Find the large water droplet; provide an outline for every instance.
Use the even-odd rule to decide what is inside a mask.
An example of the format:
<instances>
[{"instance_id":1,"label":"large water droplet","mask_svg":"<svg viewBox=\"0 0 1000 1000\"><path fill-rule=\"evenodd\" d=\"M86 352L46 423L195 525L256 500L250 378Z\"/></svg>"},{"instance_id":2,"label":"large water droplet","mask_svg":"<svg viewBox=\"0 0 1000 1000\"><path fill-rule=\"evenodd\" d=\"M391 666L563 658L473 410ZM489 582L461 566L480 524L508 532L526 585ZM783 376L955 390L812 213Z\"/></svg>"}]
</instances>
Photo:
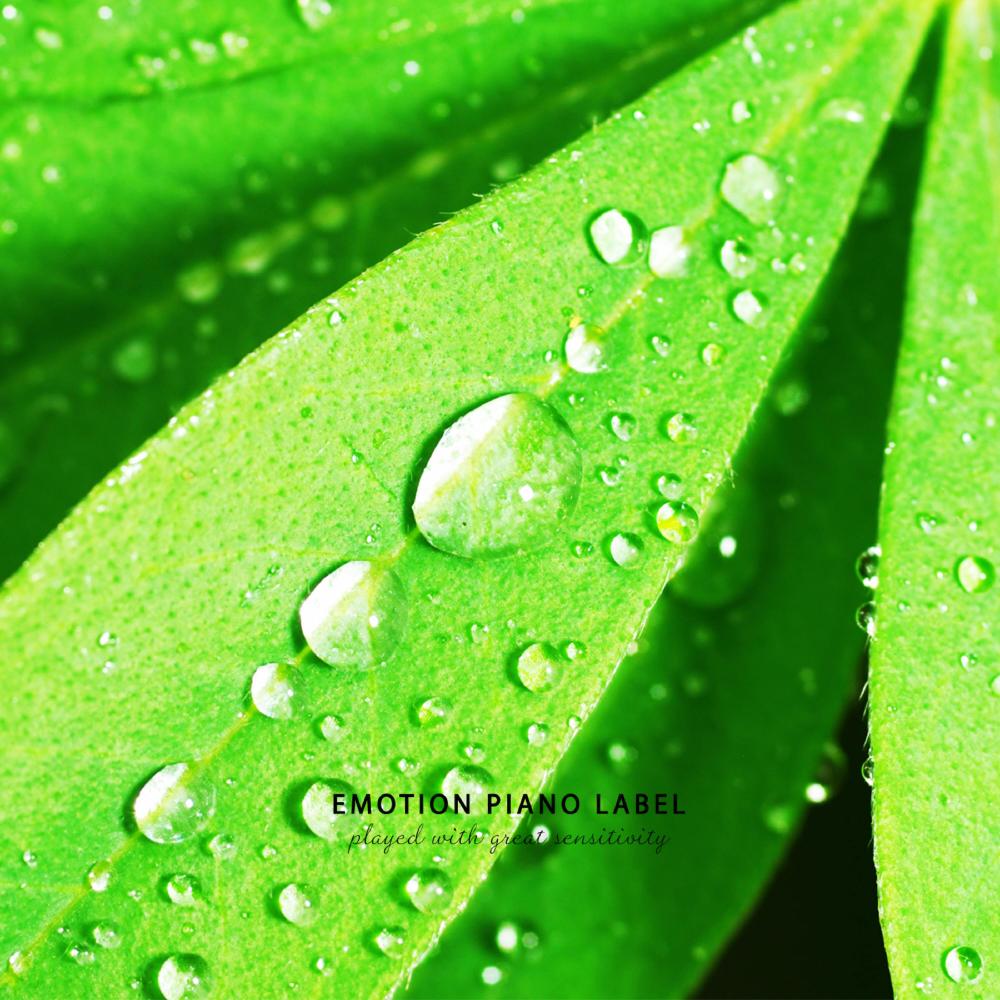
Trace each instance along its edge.
<instances>
[{"instance_id":1,"label":"large water droplet","mask_svg":"<svg viewBox=\"0 0 1000 1000\"><path fill-rule=\"evenodd\" d=\"M470 765L458 765L447 772L442 781L441 790L450 801L457 796L469 802L469 815L482 815L486 810L486 798L492 783L492 776L482 768Z\"/></svg>"},{"instance_id":2,"label":"large water droplet","mask_svg":"<svg viewBox=\"0 0 1000 1000\"><path fill-rule=\"evenodd\" d=\"M156 985L165 1000L200 1000L210 995L211 985L207 963L200 956L192 954L173 954L164 959L156 973Z\"/></svg>"},{"instance_id":3,"label":"large water droplet","mask_svg":"<svg viewBox=\"0 0 1000 1000\"><path fill-rule=\"evenodd\" d=\"M683 276L686 271L691 248L684 230L682 226L671 226L655 230L650 237L648 261L649 267L653 274L660 278L671 278Z\"/></svg>"},{"instance_id":4,"label":"large water droplet","mask_svg":"<svg viewBox=\"0 0 1000 1000\"><path fill-rule=\"evenodd\" d=\"M616 266L626 266L635 262L641 257L645 249L647 239L646 228L640 219L631 213L621 211L617 209L609 209L599 213L591 219L588 228L589 240L594 251L601 260L608 264Z\"/></svg>"},{"instance_id":5,"label":"large water droplet","mask_svg":"<svg viewBox=\"0 0 1000 1000\"><path fill-rule=\"evenodd\" d=\"M327 840L335 840L347 827L351 819L351 796L355 789L346 782L336 780L313 782L303 796L301 807L302 817L308 828L316 835ZM334 794L344 794L343 807L347 812L334 812Z\"/></svg>"},{"instance_id":6,"label":"large water droplet","mask_svg":"<svg viewBox=\"0 0 1000 1000\"><path fill-rule=\"evenodd\" d=\"M949 949L943 955L942 962L945 973L952 982L963 984L974 984L981 979L983 965L981 956L974 948L966 946L957 946Z\"/></svg>"},{"instance_id":7,"label":"large water droplet","mask_svg":"<svg viewBox=\"0 0 1000 1000\"><path fill-rule=\"evenodd\" d=\"M138 829L151 841L162 844L182 842L202 830L213 814L215 806L215 789L206 779L200 777L191 782L188 764L176 763L164 767L149 779L137 795L133 804L133 813Z\"/></svg>"},{"instance_id":8,"label":"large water droplet","mask_svg":"<svg viewBox=\"0 0 1000 1000\"><path fill-rule=\"evenodd\" d=\"M721 185L722 196L731 207L755 224L763 224L772 220L779 206L784 186L780 173L770 161L754 154L746 154L733 159L726 165Z\"/></svg>"},{"instance_id":9,"label":"large water droplet","mask_svg":"<svg viewBox=\"0 0 1000 1000\"><path fill-rule=\"evenodd\" d=\"M564 353L567 365L574 371L583 374L592 374L605 370L607 366L605 361L603 339L600 330L584 322L578 322L572 326L564 341Z\"/></svg>"},{"instance_id":10,"label":"large water droplet","mask_svg":"<svg viewBox=\"0 0 1000 1000\"><path fill-rule=\"evenodd\" d=\"M524 649L518 657L516 667L518 679L527 690L537 692L548 690L557 684L561 677L562 669L562 659L556 650L547 643L535 642Z\"/></svg>"},{"instance_id":11,"label":"large water droplet","mask_svg":"<svg viewBox=\"0 0 1000 1000\"><path fill-rule=\"evenodd\" d=\"M367 561L351 561L324 577L300 606L300 622L303 634L312 652L325 663L336 666L351 666L365 670L384 664L391 656L405 632L407 616L407 599L402 583L392 570Z\"/></svg>"},{"instance_id":12,"label":"large water droplet","mask_svg":"<svg viewBox=\"0 0 1000 1000\"><path fill-rule=\"evenodd\" d=\"M452 897L451 881L446 873L437 868L427 868L413 873L405 882L404 889L406 896L415 908L422 913L437 914L443 912L448 906Z\"/></svg>"},{"instance_id":13,"label":"large water droplet","mask_svg":"<svg viewBox=\"0 0 1000 1000\"><path fill-rule=\"evenodd\" d=\"M978 556L968 555L960 558L956 563L954 568L955 578L964 591L968 593L978 593L991 589L995 579L995 569L992 563L988 559Z\"/></svg>"},{"instance_id":14,"label":"large water droplet","mask_svg":"<svg viewBox=\"0 0 1000 1000\"><path fill-rule=\"evenodd\" d=\"M318 916L318 897L314 889L301 883L288 883L277 893L277 903L282 916L291 923L301 926L306 926L312 924Z\"/></svg>"},{"instance_id":15,"label":"large water droplet","mask_svg":"<svg viewBox=\"0 0 1000 1000\"><path fill-rule=\"evenodd\" d=\"M292 685L293 665L288 663L268 663L257 668L252 676L251 685L251 698L257 710L269 718L286 720L291 718L293 714L292 700L294 695L294 689Z\"/></svg>"},{"instance_id":16,"label":"large water droplet","mask_svg":"<svg viewBox=\"0 0 1000 1000\"><path fill-rule=\"evenodd\" d=\"M579 493L582 465L579 448L568 427L552 408L530 394L518 393L497 397L466 414L449 427L433 451L420 479L413 507L416 522L424 537L439 550L469 558L501 556L533 549L553 539L553 529L573 511Z\"/></svg>"}]
</instances>

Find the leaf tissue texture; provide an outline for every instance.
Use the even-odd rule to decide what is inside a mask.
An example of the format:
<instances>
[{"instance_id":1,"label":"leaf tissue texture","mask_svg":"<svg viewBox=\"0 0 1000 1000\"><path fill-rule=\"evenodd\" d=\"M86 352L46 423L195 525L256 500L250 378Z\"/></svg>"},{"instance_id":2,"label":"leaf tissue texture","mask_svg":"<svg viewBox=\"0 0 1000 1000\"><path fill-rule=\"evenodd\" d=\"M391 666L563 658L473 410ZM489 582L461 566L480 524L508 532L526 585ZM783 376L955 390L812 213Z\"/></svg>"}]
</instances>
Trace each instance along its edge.
<instances>
[{"instance_id":1,"label":"leaf tissue texture","mask_svg":"<svg viewBox=\"0 0 1000 1000\"><path fill-rule=\"evenodd\" d=\"M1000 460L996 424L1000 401L998 251L1000 247L1000 143L991 11L985 2L956 4L948 28L943 69L916 217L905 330L894 395L880 529L882 553L877 592L877 629L872 649L870 694L876 855L883 926L897 996L997 996L1000 953L998 844L1000 840L1000 802L995 775L998 738L1000 589L994 578L1000 555L997 502L1000 495Z\"/></svg>"},{"instance_id":2,"label":"leaf tissue texture","mask_svg":"<svg viewBox=\"0 0 1000 1000\"><path fill-rule=\"evenodd\" d=\"M19 528L0 537L0 577L6 578L97 480L164 424L185 402L315 301L496 184L517 175L739 27L760 4L694 0L660 9L636 0L615 5L613 31L601 3L535 10L523 23L478 19L441 40L433 33L407 46L404 61L395 35L381 47L272 74L195 89L171 89L143 100L71 101L21 97L0 108L0 302L0 519ZM49 74L73 76L66 47L50 52ZM101 66L123 67L115 55L97 47L92 57ZM8 37L4 55L19 45L38 51L34 41ZM275 7L271 15L286 23L290 11Z\"/></svg>"},{"instance_id":3,"label":"leaf tissue texture","mask_svg":"<svg viewBox=\"0 0 1000 1000\"><path fill-rule=\"evenodd\" d=\"M788 8L693 65L533 172L416 241L304 315L214 386L97 488L8 584L0 602L4 658L1 949L14 959L3 979L27 993L90 997L134 980L149 989L190 977L211 978L215 994L242 998L310 982L312 991L376 996L399 986L486 873L493 858L484 849L430 846L412 868L436 868L410 891L412 865L374 849L348 851L327 800L344 782L364 792L537 791L593 707L691 538L736 449L768 380L832 258L930 15L931 4L815 0ZM533 395L575 440L583 468L576 505L553 519L548 543L503 559L446 554L421 541L409 512L423 468L449 425L503 394ZM301 601L332 572L313 623L326 617L330 650L357 649L356 665L327 666L306 652L296 625ZM744 240L762 262L753 276L736 279L719 257L726 240ZM667 473L683 483L683 499L667 505L655 485ZM532 471L517 498L525 505L552 484ZM512 831L517 819L499 813L479 818L492 835ZM424 816L425 836L452 830L454 817ZM517 438L543 455L549 445L542 430ZM551 733L539 747L524 738L534 721ZM753 104L750 117L731 111L740 99ZM645 228L658 274L646 263ZM377 636L400 636L393 650Z\"/></svg>"}]
</instances>

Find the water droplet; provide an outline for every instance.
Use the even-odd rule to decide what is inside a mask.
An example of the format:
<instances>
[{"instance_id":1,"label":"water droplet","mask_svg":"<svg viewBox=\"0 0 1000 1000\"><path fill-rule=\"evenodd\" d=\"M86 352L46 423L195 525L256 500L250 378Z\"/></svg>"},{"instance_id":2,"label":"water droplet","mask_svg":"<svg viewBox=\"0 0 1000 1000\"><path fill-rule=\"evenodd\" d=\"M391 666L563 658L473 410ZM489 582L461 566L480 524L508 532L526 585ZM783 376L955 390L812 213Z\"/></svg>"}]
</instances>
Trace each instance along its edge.
<instances>
[{"instance_id":1,"label":"water droplet","mask_svg":"<svg viewBox=\"0 0 1000 1000\"><path fill-rule=\"evenodd\" d=\"M772 220L780 203L784 186L780 173L770 161L754 154L746 154L733 159L726 165L721 185L722 196L731 207L755 224L764 224Z\"/></svg>"},{"instance_id":2,"label":"water droplet","mask_svg":"<svg viewBox=\"0 0 1000 1000\"><path fill-rule=\"evenodd\" d=\"M841 787L846 769L846 758L843 752L836 744L828 743L824 748L823 753L812 781L808 783L805 789L805 797L808 802L816 804L825 802Z\"/></svg>"},{"instance_id":3,"label":"water droplet","mask_svg":"<svg viewBox=\"0 0 1000 1000\"><path fill-rule=\"evenodd\" d=\"M862 765L861 770L861 774L862 778L869 787L873 787L874 783L874 764L873 759L869 756Z\"/></svg>"},{"instance_id":4,"label":"water droplet","mask_svg":"<svg viewBox=\"0 0 1000 1000\"><path fill-rule=\"evenodd\" d=\"M678 443L686 443L694 440L698 435L698 429L691 414L683 412L675 412L664 421L664 432L671 441Z\"/></svg>"},{"instance_id":5,"label":"water droplet","mask_svg":"<svg viewBox=\"0 0 1000 1000\"><path fill-rule=\"evenodd\" d=\"M710 342L703 345L701 349L700 356L702 363L709 367L715 366L722 360L725 354L725 349L720 345L714 342Z\"/></svg>"},{"instance_id":6,"label":"water droplet","mask_svg":"<svg viewBox=\"0 0 1000 1000\"><path fill-rule=\"evenodd\" d=\"M609 209L599 213L591 219L588 228L589 240L594 251L603 262L616 266L626 266L639 260L646 248L647 236L646 227L638 217L630 213L614 209Z\"/></svg>"},{"instance_id":7,"label":"water droplet","mask_svg":"<svg viewBox=\"0 0 1000 1000\"><path fill-rule=\"evenodd\" d=\"M666 357L670 352L672 346L672 342L668 337L654 334L650 338L650 345L657 354L662 357Z\"/></svg>"},{"instance_id":8,"label":"water droplet","mask_svg":"<svg viewBox=\"0 0 1000 1000\"><path fill-rule=\"evenodd\" d=\"M318 726L320 733L325 740L332 742L338 741L343 737L345 724L343 719L339 716L335 715L326 715L320 719Z\"/></svg>"},{"instance_id":9,"label":"water droplet","mask_svg":"<svg viewBox=\"0 0 1000 1000\"><path fill-rule=\"evenodd\" d=\"M681 226L671 226L655 230L650 236L648 262L651 272L658 278L671 278L683 276L686 271L691 248L684 230Z\"/></svg>"},{"instance_id":10,"label":"water droplet","mask_svg":"<svg viewBox=\"0 0 1000 1000\"><path fill-rule=\"evenodd\" d=\"M874 639L877 630L876 619L876 607L874 602L869 601L861 604L856 613L856 622L861 629L865 632L869 639Z\"/></svg>"},{"instance_id":11,"label":"water droplet","mask_svg":"<svg viewBox=\"0 0 1000 1000\"><path fill-rule=\"evenodd\" d=\"M603 344L600 330L584 322L580 322L573 325L564 341L564 352L567 364L572 370L582 374L593 374L606 369Z\"/></svg>"},{"instance_id":12,"label":"water droplet","mask_svg":"<svg viewBox=\"0 0 1000 1000\"><path fill-rule=\"evenodd\" d=\"M610 557L615 564L623 568L633 568L639 564L643 547L642 540L632 533L623 532L614 534L610 539L608 545L608 550Z\"/></svg>"},{"instance_id":13,"label":"water droplet","mask_svg":"<svg viewBox=\"0 0 1000 1000\"><path fill-rule=\"evenodd\" d=\"M656 516L657 529L666 540L676 544L683 544L691 540L697 532L699 523L698 514L692 507L682 501L672 500L662 505L658 510Z\"/></svg>"},{"instance_id":14,"label":"water droplet","mask_svg":"<svg viewBox=\"0 0 1000 1000\"><path fill-rule=\"evenodd\" d=\"M492 776L482 768L469 765L458 765L447 772L442 781L441 791L451 801L456 795L469 802L469 815L482 815L486 809L486 798L492 783Z\"/></svg>"},{"instance_id":15,"label":"water droplet","mask_svg":"<svg viewBox=\"0 0 1000 1000\"><path fill-rule=\"evenodd\" d=\"M99 947L109 950L117 949L122 943L122 934L114 923L104 921L91 926L90 933L92 939Z\"/></svg>"},{"instance_id":16,"label":"water droplet","mask_svg":"<svg viewBox=\"0 0 1000 1000\"><path fill-rule=\"evenodd\" d=\"M307 926L313 923L318 915L318 897L314 889L304 884L298 883L289 883L282 888L277 896L277 904L282 915L291 923L301 926Z\"/></svg>"},{"instance_id":17,"label":"water droplet","mask_svg":"<svg viewBox=\"0 0 1000 1000\"><path fill-rule=\"evenodd\" d=\"M672 473L664 473L656 477L655 485L658 492L667 499L672 500L679 499L683 490L683 486L681 477Z\"/></svg>"},{"instance_id":18,"label":"water droplet","mask_svg":"<svg viewBox=\"0 0 1000 1000\"><path fill-rule=\"evenodd\" d=\"M938 519L935 515L927 513L919 513L917 516L917 523L921 530L925 534L931 534L936 528L938 524Z\"/></svg>"},{"instance_id":19,"label":"water droplet","mask_svg":"<svg viewBox=\"0 0 1000 1000\"><path fill-rule=\"evenodd\" d=\"M452 897L452 889L450 880L446 873L437 868L427 868L413 873L406 881L404 887L405 894L414 907L421 913L438 914L447 909Z\"/></svg>"},{"instance_id":20,"label":"water droplet","mask_svg":"<svg viewBox=\"0 0 1000 1000\"><path fill-rule=\"evenodd\" d=\"M990 683L990 690L992 694L1000 696L1000 674L996 674L992 679Z\"/></svg>"},{"instance_id":21,"label":"water droplet","mask_svg":"<svg viewBox=\"0 0 1000 1000\"><path fill-rule=\"evenodd\" d=\"M200 881L196 876L185 873L176 873L166 877L162 885L167 898L175 905L183 907L195 907L202 899L202 889Z\"/></svg>"},{"instance_id":22,"label":"water droplet","mask_svg":"<svg viewBox=\"0 0 1000 1000\"><path fill-rule=\"evenodd\" d=\"M488 965L483 968L481 974L481 978L484 985L490 986L498 984L503 979L503 972L497 965Z\"/></svg>"},{"instance_id":23,"label":"water droplet","mask_svg":"<svg viewBox=\"0 0 1000 1000\"><path fill-rule=\"evenodd\" d=\"M838 121L853 124L859 124L865 122L865 106L862 101L838 96L824 103L820 110L820 119L827 121Z\"/></svg>"},{"instance_id":24,"label":"water droplet","mask_svg":"<svg viewBox=\"0 0 1000 1000\"><path fill-rule=\"evenodd\" d=\"M537 747L543 745L547 740L549 732L548 726L543 723L537 722L533 722L526 727L525 732L525 738L529 745Z\"/></svg>"},{"instance_id":25,"label":"water droplet","mask_svg":"<svg viewBox=\"0 0 1000 1000\"><path fill-rule=\"evenodd\" d=\"M133 814L139 831L151 841L162 844L183 842L203 829L215 811L215 789L206 779L198 778L192 782L188 764L174 763L164 767L150 778L136 796L133 806Z\"/></svg>"},{"instance_id":26,"label":"water droplet","mask_svg":"<svg viewBox=\"0 0 1000 1000\"><path fill-rule=\"evenodd\" d=\"M37 867L38 863L37 855L29 849L24 851L22 854L22 862L28 867L33 869Z\"/></svg>"},{"instance_id":27,"label":"water droplet","mask_svg":"<svg viewBox=\"0 0 1000 1000\"><path fill-rule=\"evenodd\" d=\"M731 304L733 314L742 322L751 326L759 326L764 322L765 316L766 298L748 289L743 289L734 295Z\"/></svg>"},{"instance_id":28,"label":"water droplet","mask_svg":"<svg viewBox=\"0 0 1000 1000\"><path fill-rule=\"evenodd\" d=\"M93 964L96 960L96 956L93 950L85 944L77 941L72 941L66 948L64 953L66 958L76 964L82 966L88 966Z\"/></svg>"},{"instance_id":29,"label":"water droplet","mask_svg":"<svg viewBox=\"0 0 1000 1000\"><path fill-rule=\"evenodd\" d=\"M735 124L739 124L752 118L753 112L752 106L744 100L736 100L730 106L730 120Z\"/></svg>"},{"instance_id":30,"label":"water droplet","mask_svg":"<svg viewBox=\"0 0 1000 1000\"><path fill-rule=\"evenodd\" d=\"M204 304L214 299L218 294L221 287L223 273L220 265L211 261L205 261L192 266L179 273L176 283L177 289L182 299L191 304Z\"/></svg>"},{"instance_id":31,"label":"water droplet","mask_svg":"<svg viewBox=\"0 0 1000 1000\"><path fill-rule=\"evenodd\" d=\"M562 659L553 647L546 643L536 642L525 648L518 657L516 667L518 679L527 690L537 692L548 690L560 681L562 670Z\"/></svg>"},{"instance_id":32,"label":"water droplet","mask_svg":"<svg viewBox=\"0 0 1000 1000\"><path fill-rule=\"evenodd\" d=\"M394 572L369 561L350 561L324 577L300 606L300 623L303 634L312 652L325 663L335 666L353 666L364 671L388 662L406 630L407 601L403 585Z\"/></svg>"},{"instance_id":33,"label":"water droplet","mask_svg":"<svg viewBox=\"0 0 1000 1000\"><path fill-rule=\"evenodd\" d=\"M879 581L879 565L881 554L881 546L875 545L865 550L858 558L856 564L856 572L861 583L867 588L873 590L877 589Z\"/></svg>"},{"instance_id":34,"label":"water droplet","mask_svg":"<svg viewBox=\"0 0 1000 1000\"><path fill-rule=\"evenodd\" d=\"M284 720L290 719L293 714L292 700L295 693L291 681L295 667L289 663L269 663L256 668L251 681L251 696L254 706L264 715L270 718Z\"/></svg>"},{"instance_id":35,"label":"water droplet","mask_svg":"<svg viewBox=\"0 0 1000 1000\"><path fill-rule=\"evenodd\" d=\"M386 926L375 931L372 936L372 942L378 951L390 958L397 958L403 955L405 948L405 932L402 927L394 926Z\"/></svg>"},{"instance_id":36,"label":"water droplet","mask_svg":"<svg viewBox=\"0 0 1000 1000\"><path fill-rule=\"evenodd\" d=\"M631 414L625 413L614 413L609 417L608 425L613 434L620 440L627 443L635 434L637 427L637 423L635 419Z\"/></svg>"},{"instance_id":37,"label":"water droplet","mask_svg":"<svg viewBox=\"0 0 1000 1000\"><path fill-rule=\"evenodd\" d=\"M737 279L743 279L750 275L758 265L750 247L745 241L738 239L729 239L724 242L721 248L720 259L723 267L728 274Z\"/></svg>"},{"instance_id":38,"label":"water droplet","mask_svg":"<svg viewBox=\"0 0 1000 1000\"><path fill-rule=\"evenodd\" d=\"M237 846L235 840L231 835L223 833L219 833L210 838L207 845L209 852L215 857L224 861L229 861L236 857L237 853Z\"/></svg>"},{"instance_id":39,"label":"water droplet","mask_svg":"<svg viewBox=\"0 0 1000 1000\"><path fill-rule=\"evenodd\" d=\"M153 346L147 339L135 338L122 343L113 353L110 360L112 371L123 381L135 384L146 382L154 375L157 365L157 356Z\"/></svg>"},{"instance_id":40,"label":"water droplet","mask_svg":"<svg viewBox=\"0 0 1000 1000\"><path fill-rule=\"evenodd\" d=\"M7 960L8 967L11 973L15 975L21 975L27 970L28 964L23 952L19 951L12 952Z\"/></svg>"},{"instance_id":41,"label":"water droplet","mask_svg":"<svg viewBox=\"0 0 1000 1000\"><path fill-rule=\"evenodd\" d=\"M582 472L581 454L572 433L555 410L532 395L519 393L500 396L467 413L448 428L435 448L421 476L413 506L416 524L428 542L442 551L471 558L508 555L539 547L552 539L553 527L568 517L576 505Z\"/></svg>"},{"instance_id":42,"label":"water droplet","mask_svg":"<svg viewBox=\"0 0 1000 1000\"><path fill-rule=\"evenodd\" d=\"M211 981L207 964L200 956L192 954L175 954L167 957L158 968L156 976L156 985L165 1000L200 1000L210 995Z\"/></svg>"},{"instance_id":43,"label":"water droplet","mask_svg":"<svg viewBox=\"0 0 1000 1000\"><path fill-rule=\"evenodd\" d=\"M991 588L995 579L995 570L993 564L984 557L968 555L960 558L956 563L954 569L955 578L964 591L970 594L984 592Z\"/></svg>"},{"instance_id":44,"label":"water droplet","mask_svg":"<svg viewBox=\"0 0 1000 1000\"><path fill-rule=\"evenodd\" d=\"M330 20L335 11L333 3L329 0L295 0L295 7L301 20L307 28L314 31L322 29Z\"/></svg>"},{"instance_id":45,"label":"water droplet","mask_svg":"<svg viewBox=\"0 0 1000 1000\"><path fill-rule=\"evenodd\" d=\"M983 962L980 955L975 949L967 946L957 946L949 949L943 955L942 962L945 973L952 982L963 984L974 984L981 979Z\"/></svg>"},{"instance_id":46,"label":"water droplet","mask_svg":"<svg viewBox=\"0 0 1000 1000\"><path fill-rule=\"evenodd\" d=\"M446 719L451 709L451 703L447 698L429 697L415 704L413 711L414 719L419 726L429 728L440 724Z\"/></svg>"},{"instance_id":47,"label":"water droplet","mask_svg":"<svg viewBox=\"0 0 1000 1000\"><path fill-rule=\"evenodd\" d=\"M93 865L89 870L87 874L87 881L92 891L100 893L106 891L111 881L113 869L112 863L108 860L100 860Z\"/></svg>"},{"instance_id":48,"label":"water droplet","mask_svg":"<svg viewBox=\"0 0 1000 1000\"><path fill-rule=\"evenodd\" d=\"M311 832L323 839L332 841L339 837L351 822L351 796L355 791L353 787L345 782L337 780L314 782L306 791L302 798L301 809L303 820ZM343 794L343 812L334 812L334 797L338 794Z\"/></svg>"}]
</instances>

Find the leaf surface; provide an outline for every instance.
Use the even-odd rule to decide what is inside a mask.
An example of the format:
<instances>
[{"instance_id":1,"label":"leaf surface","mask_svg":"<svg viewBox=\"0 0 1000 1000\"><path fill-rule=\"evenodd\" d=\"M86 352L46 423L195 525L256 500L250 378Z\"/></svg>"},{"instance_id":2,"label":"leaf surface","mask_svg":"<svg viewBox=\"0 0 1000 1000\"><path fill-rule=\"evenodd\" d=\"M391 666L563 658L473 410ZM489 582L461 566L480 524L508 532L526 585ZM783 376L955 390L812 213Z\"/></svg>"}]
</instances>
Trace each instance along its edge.
<instances>
[{"instance_id":1,"label":"leaf surface","mask_svg":"<svg viewBox=\"0 0 1000 1000\"><path fill-rule=\"evenodd\" d=\"M514 793L539 789L606 685L686 546L660 539L648 520L656 478L666 471L681 477L690 511L703 516L778 359L828 267L928 20L930 4L809 1L783 11L699 62L524 178L427 234L306 314L188 408L90 496L8 584L0 602L0 623L8 648L1 770L4 779L2 950L19 953L5 979L67 997L92 995L111 983L157 980L168 956L199 955L224 997L308 983L311 990L381 995L402 981L492 864L482 847L431 846L405 857L371 849L349 853L306 830L303 791L320 779L396 794L442 789L473 760L480 784ZM497 456L550 486L552 441L572 435L584 464L579 499L569 520L553 524L550 547L506 559L462 559L422 544L407 514L418 476L446 427L484 402L513 392L544 399L549 425L523 453ZM404 635L396 649L364 649L345 618L332 615L327 626L365 657L389 660L382 669L325 668L305 653L296 625L300 605L322 576L349 560L375 558L396 575L368 624ZM691 248L684 278L655 279L641 257L629 268L603 264L584 238L594 213L618 206L657 227L682 226ZM136 792L166 765L209 823L202 835L169 845L152 842L128 826ZM291 660L295 700L291 719L266 718L246 701L256 667ZM763 258L800 256L787 269L763 268L743 289L718 262L719 245L740 236ZM398 882L431 863L447 872L447 905L432 915L410 905ZM511 679L516 660L533 643L550 644L564 675L560 684L531 681ZM164 880L179 873L199 878L205 905L181 907L164 897ZM307 885L316 919L307 927L290 920L283 889ZM82 965L76 960L106 921L116 925L122 943ZM732 122L732 102L752 93L765 98L749 117ZM321 740L315 726L328 715L343 719L342 740ZM85 873L107 860L112 876L104 891L92 892ZM525 744L524 727L543 720L552 734L541 747ZM513 831L515 819L493 813L484 821L492 835ZM454 817L424 817L424 836L453 829ZM863 93L865 113L846 119L836 110ZM233 837L235 857L220 849L216 836ZM347 596L366 600L369 577ZM569 335L571 369L559 351ZM412 830L398 815L389 828Z\"/></svg>"},{"instance_id":2,"label":"leaf surface","mask_svg":"<svg viewBox=\"0 0 1000 1000\"><path fill-rule=\"evenodd\" d=\"M883 926L897 996L995 996L1000 942L996 917L1000 881L996 847L1000 837L996 768L1000 590L993 581L1000 554L996 507L1000 489L1000 448L997 441L999 308L997 276L1000 158L995 60L990 57L996 10L983 2L962 2L951 9L943 68L916 217L905 330L894 394L880 523L882 554L877 595L877 633L872 646L870 697L876 855Z\"/></svg>"}]
</instances>

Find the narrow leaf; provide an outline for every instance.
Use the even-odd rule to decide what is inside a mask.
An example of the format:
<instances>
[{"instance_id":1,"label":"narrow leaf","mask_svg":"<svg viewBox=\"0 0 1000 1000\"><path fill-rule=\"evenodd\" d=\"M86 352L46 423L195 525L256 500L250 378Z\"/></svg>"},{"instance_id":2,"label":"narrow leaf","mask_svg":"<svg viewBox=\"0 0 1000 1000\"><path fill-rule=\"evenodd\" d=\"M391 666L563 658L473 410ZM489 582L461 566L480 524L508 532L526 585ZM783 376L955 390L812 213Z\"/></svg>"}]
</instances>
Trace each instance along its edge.
<instances>
[{"instance_id":1,"label":"narrow leaf","mask_svg":"<svg viewBox=\"0 0 1000 1000\"><path fill-rule=\"evenodd\" d=\"M349 995L381 994L403 981L491 866L488 850L430 843L409 856L343 849L361 817L337 818L329 803L345 783L371 793L466 793L475 808L485 792L537 791L602 693L722 479L775 364L829 264L929 17L930 4L811 0L784 11L690 68L528 176L421 238L289 327L190 407L88 498L4 589L0 612L7 653L3 750L4 832L36 861L26 869L3 854L2 947L19 955L5 978L64 997L92 995L108 983L212 978L225 996L257 995L330 968ZM502 519L512 556L489 559L475 540L467 558L433 549L414 529L408 512L429 458L461 454L466 440L443 433L460 418L493 452L480 505ZM579 500L556 504L547 546L526 551L539 536L518 531L556 490L574 492L566 437L580 452ZM793 259L742 284L718 262L721 243L745 239L762 261ZM471 464L456 460L423 507L446 517L454 486L474 480ZM652 484L665 471L681 477L685 508L664 511ZM82 944L110 920L122 942L80 965ZM178 874L197 879L204 905L178 909L176 883ZM684 229L654 241L656 278L643 253L642 227ZM494 835L513 831L517 819L498 812L476 819ZM544 720L553 735L541 748L525 745L523 727ZM452 830L456 816L423 816L425 838ZM762 100L749 119L731 113L732 102L754 93ZM488 433L491 399L538 400L505 408ZM298 622L330 662L321 665L298 637ZM847 97L866 110L847 119L831 112ZM395 831L413 830L412 817L394 815ZM322 599L302 609L322 580Z\"/></svg>"},{"instance_id":2,"label":"narrow leaf","mask_svg":"<svg viewBox=\"0 0 1000 1000\"><path fill-rule=\"evenodd\" d=\"M988 3L971 0L953 5L915 228L906 324L893 401L880 530L883 551L877 593L877 631L871 655L871 733L875 785L874 815L882 922L897 996L997 996L1000 932L997 922L1000 799L995 781L1000 645L996 632L1000 597L994 570L1000 562L997 499L1000 495L1000 451L997 440L1000 310L997 262L1000 245L1000 146L992 10Z\"/></svg>"}]
</instances>

